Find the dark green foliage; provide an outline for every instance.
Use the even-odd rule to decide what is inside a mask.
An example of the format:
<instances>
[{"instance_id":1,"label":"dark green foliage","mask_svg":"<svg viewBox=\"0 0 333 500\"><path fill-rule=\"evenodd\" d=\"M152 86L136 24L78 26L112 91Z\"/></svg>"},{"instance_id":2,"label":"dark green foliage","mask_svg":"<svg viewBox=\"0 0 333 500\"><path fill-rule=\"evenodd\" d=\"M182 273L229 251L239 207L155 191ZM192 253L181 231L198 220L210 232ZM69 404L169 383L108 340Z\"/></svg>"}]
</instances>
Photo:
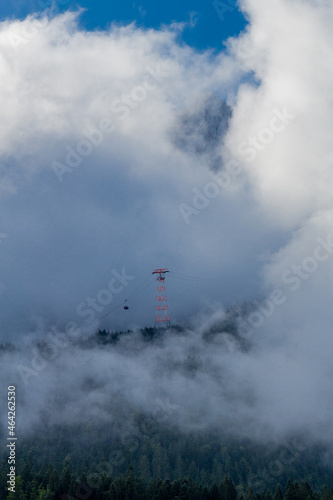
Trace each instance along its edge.
<instances>
[{"instance_id":1,"label":"dark green foliage","mask_svg":"<svg viewBox=\"0 0 333 500\"><path fill-rule=\"evenodd\" d=\"M146 447L146 455L138 456L138 460L133 453L133 463L122 473L116 470L109 472L96 472L101 470L100 465L96 470L88 464L96 463L88 452L87 457L81 456L81 469L85 468L87 472L75 473L69 456L54 465L43 464L37 460L38 452L33 459L31 453L27 452L27 459L24 463L25 456L21 456L21 475L17 479L16 495L6 495L6 471L7 460L3 460L0 470L0 499L11 498L38 500L108 499L117 500L202 500L333 500L333 489L324 485L315 492L307 481L296 482L289 478L284 487L271 484L262 494L242 482L241 477L234 480L226 473L222 481L218 480L223 464L218 464L217 459L213 459L213 468L201 468L200 460L196 456L196 461L191 461L178 455L173 460L172 447L166 448L158 442ZM241 459L236 458L235 462L226 460L232 473L240 468ZM226 459L226 450L222 454ZM235 451L232 456L237 457ZM249 455L246 460L251 461ZM204 461L207 465L207 456Z\"/></svg>"}]
</instances>

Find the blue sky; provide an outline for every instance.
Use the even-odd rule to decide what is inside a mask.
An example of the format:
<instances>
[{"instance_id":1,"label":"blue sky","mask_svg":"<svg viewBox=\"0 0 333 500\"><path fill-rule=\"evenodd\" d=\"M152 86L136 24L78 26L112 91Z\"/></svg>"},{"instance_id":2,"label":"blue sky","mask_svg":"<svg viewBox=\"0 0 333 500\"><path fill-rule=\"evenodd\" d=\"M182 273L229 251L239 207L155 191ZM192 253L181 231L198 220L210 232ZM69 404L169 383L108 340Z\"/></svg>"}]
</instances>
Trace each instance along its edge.
<instances>
[{"instance_id":1,"label":"blue sky","mask_svg":"<svg viewBox=\"0 0 333 500\"><path fill-rule=\"evenodd\" d=\"M80 6L86 9L81 19L82 25L89 30L104 29L112 22L129 23L136 21L138 25L157 28L162 24L168 24L172 22L188 22L195 18L195 26L189 27L184 31L183 38L186 43L200 49L212 47L218 50L223 49L223 41L229 37L237 34L244 29L246 22L242 14L235 5L236 0L221 0L217 2L199 0L195 1L186 0L180 1L172 0L160 3L151 0L137 1L127 0L123 2L105 2L101 0L82 0L78 2L71 0L59 0L54 3L55 8L61 11L68 9L75 9ZM51 0L23 0L2 6L0 12L2 21L9 17L21 18L32 12L40 12L50 5Z\"/></svg>"}]
</instances>

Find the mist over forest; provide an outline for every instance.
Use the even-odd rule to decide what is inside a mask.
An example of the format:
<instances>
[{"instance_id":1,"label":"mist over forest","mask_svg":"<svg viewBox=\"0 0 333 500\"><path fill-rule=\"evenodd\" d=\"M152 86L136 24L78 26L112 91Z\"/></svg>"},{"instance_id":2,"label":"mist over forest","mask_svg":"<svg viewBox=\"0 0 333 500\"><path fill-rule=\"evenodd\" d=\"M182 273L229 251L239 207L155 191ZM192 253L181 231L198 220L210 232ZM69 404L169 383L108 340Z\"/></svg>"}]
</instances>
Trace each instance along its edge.
<instances>
[{"instance_id":1,"label":"mist over forest","mask_svg":"<svg viewBox=\"0 0 333 500\"><path fill-rule=\"evenodd\" d=\"M238 2L213 2L210 6L216 16L243 14L244 27L217 47L200 48L183 41L205 19L191 9L187 22L172 21L155 26L115 21L90 29L82 24L86 11L75 5L49 6L29 15L2 15L0 25L0 310L0 378L2 385L0 431L4 445L0 473L0 498L34 499L95 498L130 499L281 500L332 500L333 419L332 320L333 247L332 106L333 5L326 0L242 0ZM6 390L15 387L17 445L8 439L8 404ZM11 455L16 475L16 491L6 489ZM150 13L133 3L143 21ZM162 312L168 320L162 325L156 319Z\"/></svg>"}]
</instances>

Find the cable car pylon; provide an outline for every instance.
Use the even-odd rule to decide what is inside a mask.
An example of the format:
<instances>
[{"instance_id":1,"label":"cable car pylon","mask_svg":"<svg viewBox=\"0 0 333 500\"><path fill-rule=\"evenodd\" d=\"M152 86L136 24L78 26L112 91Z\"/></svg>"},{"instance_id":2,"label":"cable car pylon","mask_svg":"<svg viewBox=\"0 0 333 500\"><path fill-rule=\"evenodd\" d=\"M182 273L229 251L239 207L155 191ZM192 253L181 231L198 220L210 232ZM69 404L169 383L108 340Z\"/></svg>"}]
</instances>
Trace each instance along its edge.
<instances>
[{"instance_id":1,"label":"cable car pylon","mask_svg":"<svg viewBox=\"0 0 333 500\"><path fill-rule=\"evenodd\" d=\"M167 328L170 327L170 317L168 311L167 297L166 293L165 280L165 274L169 272L169 270L164 268L165 269L157 269L153 270L152 274L156 274L157 288L156 304L155 323L155 328L161 328L162 326Z\"/></svg>"}]
</instances>

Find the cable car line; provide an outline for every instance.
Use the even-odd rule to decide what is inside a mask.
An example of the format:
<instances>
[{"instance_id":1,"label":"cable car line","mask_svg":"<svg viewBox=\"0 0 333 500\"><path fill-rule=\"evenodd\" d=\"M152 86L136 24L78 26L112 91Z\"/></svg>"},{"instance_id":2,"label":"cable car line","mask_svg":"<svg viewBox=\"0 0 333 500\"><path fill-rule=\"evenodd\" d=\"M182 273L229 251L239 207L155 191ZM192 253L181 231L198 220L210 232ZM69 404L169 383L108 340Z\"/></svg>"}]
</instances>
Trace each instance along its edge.
<instances>
[{"instance_id":1,"label":"cable car line","mask_svg":"<svg viewBox=\"0 0 333 500\"><path fill-rule=\"evenodd\" d=\"M125 311L129 310L128 302L133 303L137 297L139 295L146 289L152 285L156 280L155 274L153 272L154 276L150 282L146 284L149 279L151 279L151 274L148 275L138 287L138 288L131 293L125 300L120 303L110 311L99 317L98 319L101 320L108 316L114 312L122 307ZM173 271L168 271L172 277L185 280L186 281L197 281L206 280L209 278L206 278L191 276L180 273L177 273Z\"/></svg>"},{"instance_id":2,"label":"cable car line","mask_svg":"<svg viewBox=\"0 0 333 500\"><path fill-rule=\"evenodd\" d=\"M186 275L181 273L177 273L173 271L170 271L170 275L176 278L180 278L183 279L199 281L200 280L207 280L208 278L197 277L193 276Z\"/></svg>"},{"instance_id":3,"label":"cable car line","mask_svg":"<svg viewBox=\"0 0 333 500\"><path fill-rule=\"evenodd\" d=\"M125 306L123 301L120 303L110 311L106 313L97 319L101 320L108 316L120 308L123 307L123 309L127 310L130 308L127 304L128 300L132 302L134 298L154 283L155 279L152 280L148 285L144 286L143 286L147 281L147 280L151 278L150 274L133 293L126 299L125 300Z\"/></svg>"}]
</instances>

